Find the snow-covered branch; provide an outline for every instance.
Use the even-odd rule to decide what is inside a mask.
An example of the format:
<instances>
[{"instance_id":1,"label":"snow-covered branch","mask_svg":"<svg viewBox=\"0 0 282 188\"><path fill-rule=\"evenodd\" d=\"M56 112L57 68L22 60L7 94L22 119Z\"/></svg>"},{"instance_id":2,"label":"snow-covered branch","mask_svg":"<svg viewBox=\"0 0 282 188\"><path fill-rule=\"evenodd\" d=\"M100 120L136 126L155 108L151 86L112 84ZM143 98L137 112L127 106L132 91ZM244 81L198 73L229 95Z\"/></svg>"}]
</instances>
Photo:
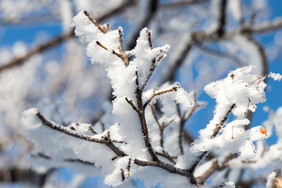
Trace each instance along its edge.
<instances>
[{"instance_id":1,"label":"snow-covered branch","mask_svg":"<svg viewBox=\"0 0 282 188\"><path fill-rule=\"evenodd\" d=\"M42 42L41 34L39 44L29 45L18 43L6 49L0 47L0 97L0 137L0 182L32 182L37 186L48 186L59 167L69 167L78 173L71 183L73 187L78 187L87 176L101 176L104 184L116 187L121 185L128 186L137 179L144 180L144 186L149 187L157 185L164 187L224 187L247 186L265 183L269 187L275 187L281 183L282 137L281 127L282 107L275 110L264 108L269 114L268 119L261 124L252 122L252 115L266 100L267 79L282 80L281 74L275 71L268 73L269 54L277 51L265 47L266 43L257 36L262 33L269 33L282 27L280 18L261 22L264 17L255 13L262 9L264 0L260 1L257 5L240 0L213 0L167 1L148 0L142 1L126 0L70 1L65 0L52 6L59 6L61 12L55 8L52 17L60 13L63 34ZM4 12L0 16L4 18L3 23L16 18ZM265 138L278 137L272 145L266 145ZM38 55L56 46L60 46L59 50L47 52L44 56ZM39 1L36 10L43 10L46 5ZM281 45L279 32L275 37L276 46ZM53 54L61 54L61 61L53 60ZM197 99L215 101L207 105ZM198 113L199 109L208 106L204 113ZM29 16L25 15L21 19L28 20ZM29 179L32 175L36 180Z\"/></svg>"}]
</instances>

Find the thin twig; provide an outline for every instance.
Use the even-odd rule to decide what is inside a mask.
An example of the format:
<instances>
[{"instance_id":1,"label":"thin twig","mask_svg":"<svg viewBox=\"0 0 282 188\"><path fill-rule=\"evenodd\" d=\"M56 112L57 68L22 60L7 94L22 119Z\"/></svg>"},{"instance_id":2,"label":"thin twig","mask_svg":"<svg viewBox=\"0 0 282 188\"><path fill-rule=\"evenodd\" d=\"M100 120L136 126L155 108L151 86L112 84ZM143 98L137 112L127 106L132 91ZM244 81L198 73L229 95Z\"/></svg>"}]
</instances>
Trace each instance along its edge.
<instances>
[{"instance_id":1,"label":"thin twig","mask_svg":"<svg viewBox=\"0 0 282 188\"><path fill-rule=\"evenodd\" d=\"M84 161L80 159L64 159L64 161L75 163L79 163L84 165L88 165L95 166L95 163L87 161Z\"/></svg>"},{"instance_id":2,"label":"thin twig","mask_svg":"<svg viewBox=\"0 0 282 188\"><path fill-rule=\"evenodd\" d=\"M136 91L135 91L137 103L137 109L138 109L137 113L140 121L142 133L143 133L144 143L145 141L145 146L147 147L148 151L151 156L153 161L159 161L158 157L155 153L151 144L150 140L149 133L145 116L145 109L143 103L142 95L142 91L140 90L139 81L138 73L136 71Z\"/></svg>"},{"instance_id":3,"label":"thin twig","mask_svg":"<svg viewBox=\"0 0 282 188\"><path fill-rule=\"evenodd\" d=\"M264 81L265 82L267 82L266 78L267 79L268 67L267 59L265 51L261 44L257 41L251 36L247 34L243 33L242 32L242 36L246 39L247 42L252 44L253 45L257 48L258 54L260 56L261 64L261 68L262 72L260 72L261 76L266 76ZM250 123L252 118L253 112L249 110L248 110L247 115L246 113L246 118L250 120ZM248 129L249 129L250 124L249 124L244 127L246 131Z\"/></svg>"},{"instance_id":4,"label":"thin twig","mask_svg":"<svg viewBox=\"0 0 282 188\"><path fill-rule=\"evenodd\" d=\"M88 129L94 134L98 134L91 125L90 125Z\"/></svg>"},{"instance_id":5,"label":"thin twig","mask_svg":"<svg viewBox=\"0 0 282 188\"><path fill-rule=\"evenodd\" d=\"M216 123L216 128L215 128L213 133L211 137L212 138L213 138L217 135L224 124L228 118L228 116L229 116L231 112L234 108L236 106L235 103L231 105L231 106L221 121L217 124Z\"/></svg>"},{"instance_id":6,"label":"thin twig","mask_svg":"<svg viewBox=\"0 0 282 188\"><path fill-rule=\"evenodd\" d=\"M140 90L142 91L144 90L152 75L156 67L156 58L154 58L151 62L151 66L150 71L144 83L141 87ZM151 33L149 30L146 30L148 42L148 43L151 51L154 48L152 44ZM161 59L157 60L160 61L160 60Z\"/></svg>"},{"instance_id":7,"label":"thin twig","mask_svg":"<svg viewBox=\"0 0 282 188\"><path fill-rule=\"evenodd\" d=\"M49 176L57 169L55 168L51 168L45 172L44 173L42 172L31 169L26 169L17 167L14 167L10 168L0 168L0 182L3 183L19 183L17 182L27 183L30 185L34 185L37 187L44 187L44 185Z\"/></svg>"},{"instance_id":8,"label":"thin twig","mask_svg":"<svg viewBox=\"0 0 282 188\"><path fill-rule=\"evenodd\" d=\"M152 114L159 128L161 129L162 126L158 119L154 108L152 104L149 104L150 108L151 108Z\"/></svg>"},{"instance_id":9,"label":"thin twig","mask_svg":"<svg viewBox=\"0 0 282 188\"><path fill-rule=\"evenodd\" d=\"M103 45L98 41L96 41L96 44L103 48L103 49L108 50L108 48Z\"/></svg>"},{"instance_id":10,"label":"thin twig","mask_svg":"<svg viewBox=\"0 0 282 188\"><path fill-rule=\"evenodd\" d=\"M160 81L160 83L171 82L173 82L175 80L177 73L179 69L182 65L184 62L184 61L191 51L193 46L193 42L190 41L186 43L184 48L181 50L180 51L173 63L171 67L169 67L169 72L165 75L164 75ZM182 43L181 45L183 45Z\"/></svg>"},{"instance_id":11,"label":"thin twig","mask_svg":"<svg viewBox=\"0 0 282 188\"><path fill-rule=\"evenodd\" d=\"M48 120L38 111L36 114L37 117L42 121L43 125L45 125L51 128L69 135L77 138L91 142L99 143L100 144L104 144L108 146L111 150L119 156L123 157L128 155L125 153L113 144L113 143L108 137L104 137L104 139L100 139L91 137L92 136L83 135L73 131L71 131L64 127L58 125Z\"/></svg>"},{"instance_id":12,"label":"thin twig","mask_svg":"<svg viewBox=\"0 0 282 188\"><path fill-rule=\"evenodd\" d=\"M167 159L175 165L176 163L175 159L177 159L177 157L173 157L168 154L168 152L164 151L162 152L164 153L156 152L156 154L163 157Z\"/></svg>"},{"instance_id":13,"label":"thin twig","mask_svg":"<svg viewBox=\"0 0 282 188\"><path fill-rule=\"evenodd\" d=\"M127 169L127 177L130 177L130 173L131 163L132 159L130 157L129 159Z\"/></svg>"},{"instance_id":14,"label":"thin twig","mask_svg":"<svg viewBox=\"0 0 282 188\"><path fill-rule=\"evenodd\" d=\"M184 117L183 115L185 121L189 120L192 115L195 111L200 105L197 104L197 95L196 91L194 91L193 96L193 100L194 104L190 112L186 115L184 113Z\"/></svg>"},{"instance_id":15,"label":"thin twig","mask_svg":"<svg viewBox=\"0 0 282 188\"><path fill-rule=\"evenodd\" d=\"M184 153L183 143L183 139L184 135L189 136L189 134L184 128L185 124L195 111L197 108L198 107L197 102L197 95L195 91L193 96L194 104L192 108L188 114L187 115L183 114L182 116L180 109L180 107L181 106L177 105L177 109L179 117L180 117L179 130L178 143L180 150L180 154L183 155ZM189 138L191 138L190 136Z\"/></svg>"},{"instance_id":16,"label":"thin twig","mask_svg":"<svg viewBox=\"0 0 282 188\"><path fill-rule=\"evenodd\" d=\"M265 185L266 180L267 181L265 176L263 177L252 178L250 179L242 180L237 184L239 188L240 187L249 188L254 186L257 185L263 185L262 187L266 186ZM276 188L280 188L278 187L273 187Z\"/></svg>"},{"instance_id":17,"label":"thin twig","mask_svg":"<svg viewBox=\"0 0 282 188\"><path fill-rule=\"evenodd\" d=\"M182 155L184 154L183 141L184 129L185 121L181 116L180 119L181 117L180 121L179 125L180 124L179 128L178 143L180 151L181 156Z\"/></svg>"},{"instance_id":18,"label":"thin twig","mask_svg":"<svg viewBox=\"0 0 282 188\"><path fill-rule=\"evenodd\" d=\"M151 37L151 32L148 30L146 30L147 35L148 37L148 41L150 48L151 51L153 48Z\"/></svg>"},{"instance_id":19,"label":"thin twig","mask_svg":"<svg viewBox=\"0 0 282 188\"><path fill-rule=\"evenodd\" d=\"M225 28L227 16L226 17L227 9L227 0L221 0L221 2L219 4L219 11L218 26L216 32L219 37L223 36L225 32Z\"/></svg>"},{"instance_id":20,"label":"thin twig","mask_svg":"<svg viewBox=\"0 0 282 188\"><path fill-rule=\"evenodd\" d=\"M176 8L184 6L199 5L199 4L211 1L212 0L194 0L186 1L188 0L184 0L180 1L176 1L164 3L160 4L160 8L165 9L172 8Z\"/></svg>"},{"instance_id":21,"label":"thin twig","mask_svg":"<svg viewBox=\"0 0 282 188\"><path fill-rule=\"evenodd\" d=\"M140 113L139 109L137 109L137 107L132 103L134 102L126 97L125 98L125 99L132 107L137 113Z\"/></svg>"},{"instance_id":22,"label":"thin twig","mask_svg":"<svg viewBox=\"0 0 282 188\"><path fill-rule=\"evenodd\" d=\"M200 162L206 155L206 154L209 152L205 151L203 152L197 157L195 161L192 165L189 170L190 173L193 173Z\"/></svg>"},{"instance_id":23,"label":"thin twig","mask_svg":"<svg viewBox=\"0 0 282 188\"><path fill-rule=\"evenodd\" d=\"M105 126L104 122L100 121L100 123L102 131L105 131Z\"/></svg>"},{"instance_id":24,"label":"thin twig","mask_svg":"<svg viewBox=\"0 0 282 188\"><path fill-rule=\"evenodd\" d=\"M108 32L100 26L88 13L85 9L84 13L89 19L101 32L105 34L106 33Z\"/></svg>"},{"instance_id":25,"label":"thin twig","mask_svg":"<svg viewBox=\"0 0 282 188\"><path fill-rule=\"evenodd\" d=\"M121 167L120 172L121 170L121 178L123 182L125 180L125 176L124 171Z\"/></svg>"},{"instance_id":26,"label":"thin twig","mask_svg":"<svg viewBox=\"0 0 282 188\"><path fill-rule=\"evenodd\" d=\"M176 90L180 87L172 87L172 88L165 90L157 92L153 91L152 95L147 100L144 104L143 107L144 110L147 106L155 96L161 95L167 93L175 91L178 91Z\"/></svg>"},{"instance_id":27,"label":"thin twig","mask_svg":"<svg viewBox=\"0 0 282 188\"><path fill-rule=\"evenodd\" d=\"M10 61L0 66L0 73L5 70L13 67L21 65L27 60L31 57L44 51L50 48L54 47L68 39L72 37L73 37L73 30L71 30L49 41L34 48L22 56L21 56Z\"/></svg>"},{"instance_id":28,"label":"thin twig","mask_svg":"<svg viewBox=\"0 0 282 188\"><path fill-rule=\"evenodd\" d=\"M128 41L127 49L129 50L133 49L136 45L136 42L139 36L140 30L144 29L143 28L148 26L153 19L156 13L157 13L158 7L158 0L151 0L149 1L148 1L146 9L146 14L145 14L143 19L142 19L141 23L138 24L135 29L129 42Z\"/></svg>"},{"instance_id":29,"label":"thin twig","mask_svg":"<svg viewBox=\"0 0 282 188\"><path fill-rule=\"evenodd\" d=\"M258 53L262 62L261 63L262 71L261 74L260 72L261 76L266 76L268 72L268 65L267 60L266 53L262 45L256 40L251 36L247 34L243 33L241 33L242 35L246 40L248 42L256 46ZM268 78L266 77L265 77L266 79Z\"/></svg>"},{"instance_id":30,"label":"thin twig","mask_svg":"<svg viewBox=\"0 0 282 188\"><path fill-rule=\"evenodd\" d=\"M126 68L129 64L129 60L128 59L130 55L130 53L126 54L123 48L123 37L122 30L120 29L118 29L119 35L119 42L120 44L119 49L119 53L117 53L117 52L113 50L112 53L120 58L124 63L124 64Z\"/></svg>"},{"instance_id":31,"label":"thin twig","mask_svg":"<svg viewBox=\"0 0 282 188\"><path fill-rule=\"evenodd\" d=\"M141 87L140 90L142 90L142 92L145 88L150 79L151 78L154 71L156 67L156 59L153 59L151 63L151 66L149 76L148 74L147 78L144 83Z\"/></svg>"},{"instance_id":32,"label":"thin twig","mask_svg":"<svg viewBox=\"0 0 282 188\"><path fill-rule=\"evenodd\" d=\"M160 146L164 149L162 150L166 150L164 148L164 129L171 124L174 120L173 118L170 122L166 123L168 124L162 123L160 123L158 119L154 108L153 105L149 104L149 105L151 108L152 114L159 128L160 132Z\"/></svg>"},{"instance_id":33,"label":"thin twig","mask_svg":"<svg viewBox=\"0 0 282 188\"><path fill-rule=\"evenodd\" d=\"M54 38L51 40L32 49L28 52L22 56L16 58L0 66L0 73L3 71L13 67L21 65L27 61L30 58L35 55L45 51L58 45L65 41L74 37L74 31L73 29L59 36ZM125 1L125 3L121 4L108 12L97 19L97 22L101 22L108 18L121 12L126 8L131 6L134 3L131 3L135 0L127 0L129 1Z\"/></svg>"},{"instance_id":34,"label":"thin twig","mask_svg":"<svg viewBox=\"0 0 282 188\"><path fill-rule=\"evenodd\" d=\"M149 105L151 108L152 114L159 128L160 132L160 145L163 149L164 147L164 134L163 136L164 130L164 125L160 123L156 115L155 110L153 106L154 105L150 105L149 103Z\"/></svg>"},{"instance_id":35,"label":"thin twig","mask_svg":"<svg viewBox=\"0 0 282 188\"><path fill-rule=\"evenodd\" d=\"M196 177L198 185L199 184L204 184L207 179L216 171L218 170L222 170L228 168L229 166L228 162L233 159L239 156L237 155L239 154L229 154L229 155L225 157L225 158L221 164L219 164L218 159L217 159L214 157L211 158L209 162L212 160L215 160L211 163L213 164L201 175L197 177ZM208 159L208 156L207 157Z\"/></svg>"},{"instance_id":36,"label":"thin twig","mask_svg":"<svg viewBox=\"0 0 282 188\"><path fill-rule=\"evenodd\" d=\"M261 23L251 24L246 24L241 27L241 31L243 32L255 34L261 34L274 31L282 28L282 18L276 18L275 20Z\"/></svg>"},{"instance_id":37,"label":"thin twig","mask_svg":"<svg viewBox=\"0 0 282 188\"><path fill-rule=\"evenodd\" d=\"M193 142L194 142L194 138L188 131L184 129L183 133L184 131L183 136L184 138L187 143L190 144Z\"/></svg>"},{"instance_id":38,"label":"thin twig","mask_svg":"<svg viewBox=\"0 0 282 188\"><path fill-rule=\"evenodd\" d=\"M169 172L171 173L175 173L180 175L185 176L189 178L191 183L196 184L196 180L194 176L188 170L180 169L169 164L164 162L158 161L147 161L135 159L134 162L136 164L140 166L153 166L158 167L164 169Z\"/></svg>"},{"instance_id":39,"label":"thin twig","mask_svg":"<svg viewBox=\"0 0 282 188\"><path fill-rule=\"evenodd\" d=\"M195 44L198 48L204 52L220 57L227 58L233 61L238 65L240 66L244 66L248 64L242 60L238 59L235 54L228 54L214 50L210 48L204 46L198 43L195 43Z\"/></svg>"},{"instance_id":40,"label":"thin twig","mask_svg":"<svg viewBox=\"0 0 282 188\"><path fill-rule=\"evenodd\" d=\"M201 185L205 183L206 179L208 179L218 168L219 170L219 165L217 160L214 160L209 168L205 171L204 172L203 174L200 175L202 176L196 177L197 181L197 183Z\"/></svg>"}]
</instances>

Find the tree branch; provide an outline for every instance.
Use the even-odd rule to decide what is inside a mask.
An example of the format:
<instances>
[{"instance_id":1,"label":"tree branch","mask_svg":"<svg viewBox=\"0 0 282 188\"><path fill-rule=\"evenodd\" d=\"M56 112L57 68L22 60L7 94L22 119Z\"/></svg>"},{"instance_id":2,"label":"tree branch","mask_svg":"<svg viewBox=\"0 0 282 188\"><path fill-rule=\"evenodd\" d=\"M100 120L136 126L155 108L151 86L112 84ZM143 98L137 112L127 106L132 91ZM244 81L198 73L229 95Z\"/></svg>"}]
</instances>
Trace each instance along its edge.
<instances>
[{"instance_id":1,"label":"tree branch","mask_svg":"<svg viewBox=\"0 0 282 188\"><path fill-rule=\"evenodd\" d=\"M127 49L131 50L132 49L136 46L136 40L138 39L140 30L141 30L145 27L149 25L150 22L154 17L157 11L158 7L158 0L150 0L148 4L148 6L146 10L147 12L141 23L135 28L135 31L132 36L130 41L129 41L127 45Z\"/></svg>"},{"instance_id":2,"label":"tree branch","mask_svg":"<svg viewBox=\"0 0 282 188\"><path fill-rule=\"evenodd\" d=\"M52 168L47 171L44 173L39 172L31 169L23 169L15 167L11 168L5 169L0 169L0 182L17 183L19 182L31 184L35 185L39 187L43 187L45 183L47 178L57 169L53 168Z\"/></svg>"},{"instance_id":3,"label":"tree branch","mask_svg":"<svg viewBox=\"0 0 282 188\"><path fill-rule=\"evenodd\" d=\"M180 108L178 104L177 108L178 106L178 113L180 116L180 123L179 130L178 143L180 150L180 154L182 155L184 154L183 143L184 131L185 133L184 128L185 124L187 121L195 111L197 107L197 96L195 91L193 96L194 102L194 104L191 110L187 115L183 114L183 117L180 112Z\"/></svg>"},{"instance_id":4,"label":"tree branch","mask_svg":"<svg viewBox=\"0 0 282 188\"><path fill-rule=\"evenodd\" d=\"M38 111L35 115L41 120L43 124L51 128L59 131L74 137L88 141L92 141L92 142L104 144L107 146L115 153L120 157L124 157L128 155L114 145L111 140L109 134L102 139L97 139L87 136L82 135L69 131L65 128L54 123L48 120ZM187 170L180 169L175 167L160 160L159 159L152 156L153 160L154 161L147 161L136 159L134 159L134 163L140 166L153 166L161 168L171 173L174 173L189 177L191 182L192 183L196 184L196 181L193 175ZM130 165L128 165L129 170L130 169ZM153 155L157 155L154 152ZM145 140L147 145L148 142ZM149 146L148 149L150 149Z\"/></svg>"},{"instance_id":5,"label":"tree branch","mask_svg":"<svg viewBox=\"0 0 282 188\"><path fill-rule=\"evenodd\" d=\"M113 54L119 57L124 63L124 64L126 68L129 64L129 60L128 59L130 55L131 54L126 54L123 48L123 35L121 29L118 29L119 35L119 41L120 45L119 49L119 53L118 53L113 50Z\"/></svg>"},{"instance_id":6,"label":"tree branch","mask_svg":"<svg viewBox=\"0 0 282 188\"><path fill-rule=\"evenodd\" d=\"M242 31L243 32L255 34L261 34L274 31L282 28L282 18L276 18L275 20L268 22L253 24L247 24L243 25L241 29Z\"/></svg>"},{"instance_id":7,"label":"tree branch","mask_svg":"<svg viewBox=\"0 0 282 188\"><path fill-rule=\"evenodd\" d=\"M71 30L51 40L32 49L28 52L22 56L14 59L0 66L0 73L3 71L13 67L21 65L27 61L30 58L35 55L45 51L60 44L65 41L75 36L73 30ZM126 8L132 5L133 0L127 0L126 2L116 7L108 12L97 19L97 22L101 22L110 17L119 13L125 9Z\"/></svg>"},{"instance_id":8,"label":"tree branch","mask_svg":"<svg viewBox=\"0 0 282 188\"><path fill-rule=\"evenodd\" d=\"M114 153L121 157L126 156L128 155L125 153L113 144L113 143L109 136L106 136L102 139L93 138L93 137L85 135L80 134L73 131L71 131L64 127L58 125L48 120L38 111L36 114L37 117L42 121L43 125L45 125L51 128L69 135L77 138L91 142L99 143L100 144L104 144L110 148Z\"/></svg>"},{"instance_id":9,"label":"tree branch","mask_svg":"<svg viewBox=\"0 0 282 188\"><path fill-rule=\"evenodd\" d=\"M247 64L248 63L244 62L235 56L235 54L228 54L214 50L210 48L206 47L201 44L197 43L195 43L196 47L197 47L204 52L209 53L209 54L224 58L227 58L235 62L237 65L242 66L246 66Z\"/></svg>"},{"instance_id":10,"label":"tree branch","mask_svg":"<svg viewBox=\"0 0 282 188\"><path fill-rule=\"evenodd\" d=\"M219 169L219 165L217 160L214 160L214 163L213 161L211 165L201 176L197 177L196 177L198 184L202 185L202 184L206 183L205 182L210 176L211 175L218 169Z\"/></svg>"},{"instance_id":11,"label":"tree branch","mask_svg":"<svg viewBox=\"0 0 282 188\"><path fill-rule=\"evenodd\" d=\"M196 180L193 175L188 170L184 170L179 168L177 168L169 164L159 161L147 161L136 159L135 158L134 163L140 166L153 166L158 167L164 169L169 172L171 173L175 173L180 175L185 176L189 178L191 183L196 184Z\"/></svg>"},{"instance_id":12,"label":"tree branch","mask_svg":"<svg viewBox=\"0 0 282 188\"><path fill-rule=\"evenodd\" d=\"M0 66L0 73L5 70L13 67L21 65L27 60L33 56L42 52L46 50L56 46L61 43L70 38L73 37L73 30L70 30L62 35L55 38L45 43L34 48L28 52L24 55L20 57L14 59L5 64Z\"/></svg>"},{"instance_id":13,"label":"tree branch","mask_svg":"<svg viewBox=\"0 0 282 188\"><path fill-rule=\"evenodd\" d=\"M189 170L190 173L193 173L200 162L206 155L206 154L209 152L205 151L203 152L197 157L195 161L192 165Z\"/></svg>"},{"instance_id":14,"label":"tree branch","mask_svg":"<svg viewBox=\"0 0 282 188\"><path fill-rule=\"evenodd\" d=\"M209 0L194 0L186 1L188 0L185 0L181 1L169 2L160 4L160 8L165 9L171 8L175 8L183 6L197 5L201 3L205 3L211 1Z\"/></svg>"},{"instance_id":15,"label":"tree branch","mask_svg":"<svg viewBox=\"0 0 282 188\"><path fill-rule=\"evenodd\" d=\"M163 150L163 153L157 152L155 153L158 155L163 157L167 159L175 165L176 163L175 159L177 159L177 157L173 157L169 155L167 151Z\"/></svg>"},{"instance_id":16,"label":"tree branch","mask_svg":"<svg viewBox=\"0 0 282 188\"><path fill-rule=\"evenodd\" d=\"M215 128L212 136L210 137L213 138L219 133L219 132L222 127L226 121L232 110L234 109L235 105L236 104L232 104L229 110L225 115L221 121L217 124L216 123L216 128Z\"/></svg>"},{"instance_id":17,"label":"tree branch","mask_svg":"<svg viewBox=\"0 0 282 188\"><path fill-rule=\"evenodd\" d=\"M149 99L144 103L143 108L144 110L147 106L155 96L161 95L169 92L178 91L176 90L180 87L173 87L170 89L164 90L156 93L154 90L153 92Z\"/></svg>"},{"instance_id":18,"label":"tree branch","mask_svg":"<svg viewBox=\"0 0 282 188\"><path fill-rule=\"evenodd\" d=\"M228 167L229 167L228 162L238 156L238 154L229 154L229 155L225 157L225 159L221 163L220 165L217 158L213 157L209 160L214 160L209 168L204 172L203 173L201 176L196 177L197 181L197 183L202 184L204 184L207 179L216 171L218 170L222 170Z\"/></svg>"},{"instance_id":19,"label":"tree branch","mask_svg":"<svg viewBox=\"0 0 282 188\"><path fill-rule=\"evenodd\" d=\"M103 28L90 16L86 10L85 9L84 13L89 19L102 33L106 34L107 32L108 31Z\"/></svg>"},{"instance_id":20,"label":"tree branch","mask_svg":"<svg viewBox=\"0 0 282 188\"><path fill-rule=\"evenodd\" d=\"M139 81L138 74L136 71L136 91L135 91L137 103L137 108L139 112L138 115L141 124L142 134L143 132L144 141L149 153L154 161L158 161L159 160L157 155L155 153L152 146L150 141L148 129L146 120L145 115L145 109L143 104L142 95L142 90L139 89Z\"/></svg>"},{"instance_id":21,"label":"tree branch","mask_svg":"<svg viewBox=\"0 0 282 188\"><path fill-rule=\"evenodd\" d=\"M98 41L96 41L96 44L106 50L108 50L108 48L106 47Z\"/></svg>"},{"instance_id":22,"label":"tree branch","mask_svg":"<svg viewBox=\"0 0 282 188\"><path fill-rule=\"evenodd\" d=\"M178 70L182 65L184 62L184 61L191 51L193 46L193 42L189 41L185 46L185 48L181 50L181 51L178 55L173 64L170 68L169 66L170 71L164 76L160 82L161 83L169 82L173 82L174 81Z\"/></svg>"},{"instance_id":23,"label":"tree branch","mask_svg":"<svg viewBox=\"0 0 282 188\"><path fill-rule=\"evenodd\" d=\"M155 110L153 106L154 105L149 104L149 105L151 108L152 114L159 128L160 132L160 145L163 149L164 147L163 148L164 137L163 139L164 135L163 137L164 126L162 125L161 124L159 121L155 112Z\"/></svg>"},{"instance_id":24,"label":"tree branch","mask_svg":"<svg viewBox=\"0 0 282 188\"><path fill-rule=\"evenodd\" d=\"M221 1L219 5L219 14L218 23L218 27L216 32L219 37L223 36L225 32L226 18L227 18L226 14L227 10L227 0L221 0Z\"/></svg>"},{"instance_id":25,"label":"tree branch","mask_svg":"<svg viewBox=\"0 0 282 188\"><path fill-rule=\"evenodd\" d=\"M190 144L193 142L194 142L194 138L188 131L184 129L184 135L183 136L187 143Z\"/></svg>"},{"instance_id":26,"label":"tree branch","mask_svg":"<svg viewBox=\"0 0 282 188\"><path fill-rule=\"evenodd\" d=\"M146 88L145 87L150 79L156 67L156 61L156 59L154 58L151 63L151 66L149 75L148 75L146 80L142 86L141 86L140 90L142 91ZM152 44L151 36L151 32L148 30L146 30L146 32L148 37L148 41L150 49L151 50L154 48ZM157 60L158 61L159 61L161 60Z\"/></svg>"},{"instance_id":27,"label":"tree branch","mask_svg":"<svg viewBox=\"0 0 282 188\"><path fill-rule=\"evenodd\" d=\"M216 129L215 127L212 137L211 135L211 139L215 137L219 132L222 127L227 120L228 117L233 109L234 109L235 105L236 104L232 104L229 110L225 115L221 121L217 124L216 125ZM190 169L190 172L193 173L195 169L203 158L205 157L208 152L209 151L205 151L203 152L199 155Z\"/></svg>"},{"instance_id":28,"label":"tree branch","mask_svg":"<svg viewBox=\"0 0 282 188\"><path fill-rule=\"evenodd\" d=\"M140 112L138 108L137 110L137 107L132 103L134 102L126 97L125 98L125 99L132 107L139 115Z\"/></svg>"}]
</instances>

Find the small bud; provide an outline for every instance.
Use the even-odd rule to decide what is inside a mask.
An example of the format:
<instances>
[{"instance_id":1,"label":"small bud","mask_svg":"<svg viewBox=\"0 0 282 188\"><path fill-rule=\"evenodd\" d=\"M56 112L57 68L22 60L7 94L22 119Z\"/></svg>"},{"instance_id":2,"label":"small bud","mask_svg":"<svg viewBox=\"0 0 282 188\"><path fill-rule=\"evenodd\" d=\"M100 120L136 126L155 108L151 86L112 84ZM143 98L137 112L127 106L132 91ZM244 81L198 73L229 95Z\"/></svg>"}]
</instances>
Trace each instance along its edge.
<instances>
[{"instance_id":1,"label":"small bud","mask_svg":"<svg viewBox=\"0 0 282 188\"><path fill-rule=\"evenodd\" d=\"M261 134L265 134L267 137L267 130L262 127L261 126L260 131Z\"/></svg>"}]
</instances>

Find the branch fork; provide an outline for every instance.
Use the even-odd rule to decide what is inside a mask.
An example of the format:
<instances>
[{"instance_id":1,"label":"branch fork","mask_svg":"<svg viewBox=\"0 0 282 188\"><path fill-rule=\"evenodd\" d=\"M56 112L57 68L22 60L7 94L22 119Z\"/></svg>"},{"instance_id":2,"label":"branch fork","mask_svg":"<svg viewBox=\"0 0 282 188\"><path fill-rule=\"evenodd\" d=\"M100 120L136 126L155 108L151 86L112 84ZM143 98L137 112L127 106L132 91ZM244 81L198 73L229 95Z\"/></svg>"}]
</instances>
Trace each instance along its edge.
<instances>
[{"instance_id":1,"label":"branch fork","mask_svg":"<svg viewBox=\"0 0 282 188\"><path fill-rule=\"evenodd\" d=\"M169 89L157 92L156 93L154 89L152 94L146 102L144 103L143 108L145 109L147 106L155 96L161 95L167 93L175 91L178 91L176 90L180 87L178 86L174 86L176 87L173 87Z\"/></svg>"}]
</instances>

